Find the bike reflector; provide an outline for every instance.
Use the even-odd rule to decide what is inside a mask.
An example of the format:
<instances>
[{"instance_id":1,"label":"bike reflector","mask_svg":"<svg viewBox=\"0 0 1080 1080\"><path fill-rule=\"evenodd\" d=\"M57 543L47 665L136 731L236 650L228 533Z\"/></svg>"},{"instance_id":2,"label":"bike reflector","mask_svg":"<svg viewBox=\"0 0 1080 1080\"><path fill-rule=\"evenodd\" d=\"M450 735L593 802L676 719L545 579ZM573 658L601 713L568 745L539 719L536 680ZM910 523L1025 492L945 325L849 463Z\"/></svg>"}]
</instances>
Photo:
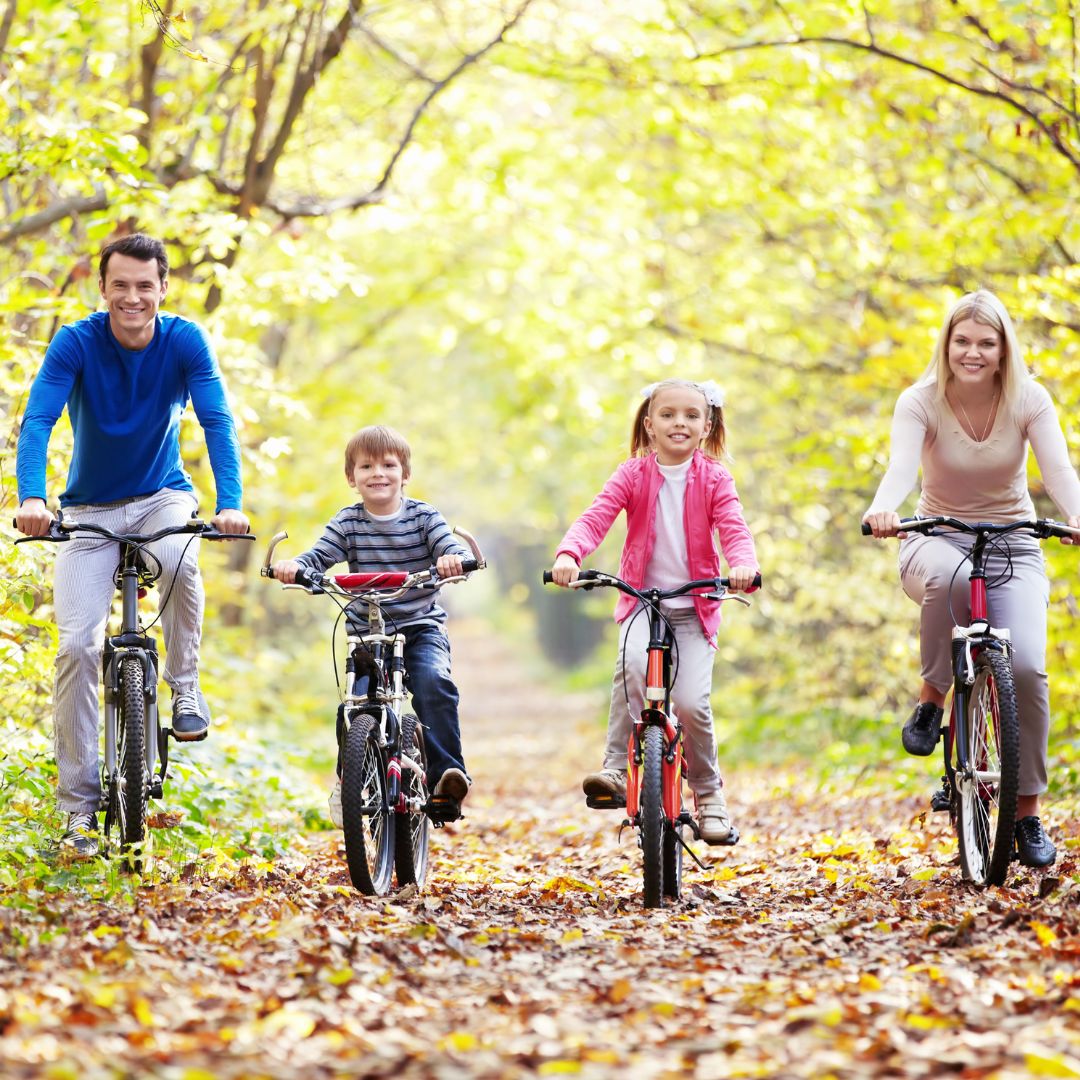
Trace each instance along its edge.
<instances>
[{"instance_id":1,"label":"bike reflector","mask_svg":"<svg viewBox=\"0 0 1080 1080\"><path fill-rule=\"evenodd\" d=\"M408 576L407 572L365 572L334 575L333 579L338 586L345 589L374 588L398 588L405 584Z\"/></svg>"}]
</instances>

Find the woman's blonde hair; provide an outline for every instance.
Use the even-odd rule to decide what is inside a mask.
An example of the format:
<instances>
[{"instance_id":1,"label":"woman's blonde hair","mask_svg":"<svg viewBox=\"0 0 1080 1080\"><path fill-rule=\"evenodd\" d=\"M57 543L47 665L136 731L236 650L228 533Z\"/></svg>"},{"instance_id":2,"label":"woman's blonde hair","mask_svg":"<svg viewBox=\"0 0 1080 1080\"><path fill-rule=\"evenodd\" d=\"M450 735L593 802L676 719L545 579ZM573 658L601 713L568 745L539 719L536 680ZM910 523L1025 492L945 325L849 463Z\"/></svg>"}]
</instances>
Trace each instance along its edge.
<instances>
[{"instance_id":1,"label":"woman's blonde hair","mask_svg":"<svg viewBox=\"0 0 1080 1080\"><path fill-rule=\"evenodd\" d=\"M630 450L632 456L644 456L652 452L652 445L644 423L657 394L664 389L677 387L693 389L701 393L705 402L707 429L701 448L706 455L718 461L724 454L726 438L722 404L711 404L710 395L702 385L692 381L672 378L653 384L648 395L639 406L633 423Z\"/></svg>"},{"instance_id":2,"label":"woman's blonde hair","mask_svg":"<svg viewBox=\"0 0 1080 1080\"><path fill-rule=\"evenodd\" d=\"M1025 381L1031 377L1024 361L1021 348L1011 318L999 298L989 290L981 289L962 296L947 312L935 345L932 359L922 378L921 383L936 383L936 396L939 400L944 398L947 385L952 376L948 361L948 347L952 331L956 324L967 319L989 326L998 332L1003 341L1005 354L999 368L1002 402L1010 411L1018 401Z\"/></svg>"}]
</instances>

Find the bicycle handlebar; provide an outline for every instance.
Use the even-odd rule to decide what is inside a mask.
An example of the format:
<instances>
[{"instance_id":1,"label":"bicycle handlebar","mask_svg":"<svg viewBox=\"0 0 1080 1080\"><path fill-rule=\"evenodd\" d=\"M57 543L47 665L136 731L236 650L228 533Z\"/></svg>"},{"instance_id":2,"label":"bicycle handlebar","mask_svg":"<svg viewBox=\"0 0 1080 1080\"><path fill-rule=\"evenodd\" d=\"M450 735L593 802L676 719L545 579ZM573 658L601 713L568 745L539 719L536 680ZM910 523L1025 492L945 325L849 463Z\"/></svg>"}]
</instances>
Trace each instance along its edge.
<instances>
[{"instance_id":1,"label":"bicycle handlebar","mask_svg":"<svg viewBox=\"0 0 1080 1080\"><path fill-rule=\"evenodd\" d=\"M577 580L587 582L582 588L589 589L601 586L615 587L621 591L644 600L642 593L650 590L638 590L615 576L593 569L587 569L579 572ZM730 586L729 579L725 577L714 578L688 582L676 589L659 592L659 600L671 599L696 589L706 588L717 590L727 590ZM551 571L544 571L542 577L544 584L551 584L554 580ZM762 575L757 573L752 582L752 587L762 587Z\"/></svg>"},{"instance_id":2,"label":"bicycle handlebar","mask_svg":"<svg viewBox=\"0 0 1080 1080\"><path fill-rule=\"evenodd\" d=\"M178 526L170 526L151 534L120 534L94 523L65 522L61 519L54 519L50 524L49 532L41 536L26 536L15 539L16 544L33 541L62 542L70 541L75 532L90 532L107 539L138 546L150 543L169 535L182 535L188 532L210 541L225 540L256 540L257 536L251 533L237 534L220 532L213 525L198 519L192 519Z\"/></svg>"},{"instance_id":3,"label":"bicycle handlebar","mask_svg":"<svg viewBox=\"0 0 1080 1080\"><path fill-rule=\"evenodd\" d=\"M920 533L933 536L935 530L941 528L968 533L1004 534L1027 529L1035 538L1044 539L1054 537L1080 540L1080 531L1062 523L1049 519L1042 519L1007 523L969 522L946 516L901 518L899 531ZM861 530L863 536L874 535L868 522L862 521Z\"/></svg>"}]
</instances>

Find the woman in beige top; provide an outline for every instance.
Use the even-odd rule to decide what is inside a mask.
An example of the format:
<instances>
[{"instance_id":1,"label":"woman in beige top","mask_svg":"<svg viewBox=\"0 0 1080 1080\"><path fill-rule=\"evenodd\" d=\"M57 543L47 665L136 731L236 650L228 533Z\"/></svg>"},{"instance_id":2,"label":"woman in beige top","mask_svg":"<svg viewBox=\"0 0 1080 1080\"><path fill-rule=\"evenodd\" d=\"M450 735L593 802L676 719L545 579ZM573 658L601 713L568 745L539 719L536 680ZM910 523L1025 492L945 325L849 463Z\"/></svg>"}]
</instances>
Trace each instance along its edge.
<instances>
[{"instance_id":1,"label":"woman in beige top","mask_svg":"<svg viewBox=\"0 0 1080 1080\"><path fill-rule=\"evenodd\" d=\"M1009 314L995 295L983 290L963 296L948 312L924 378L901 394L894 413L889 467L864 518L877 538L900 536L900 576L905 593L921 605L922 684L919 702L903 730L903 744L910 754L931 755L938 740L946 694L952 682L950 639L954 616L963 623L969 616L968 574L956 571L974 539L966 534L927 536L902 533L897 509L915 485L921 464L923 488L915 511L922 516L945 515L968 521L1008 522L1036 517L1027 485L1028 445L1033 450L1048 494L1071 526L1080 529L1080 481L1069 460L1064 436L1050 395L1027 371ZM1017 839L1022 864L1049 866L1057 856L1039 821L1039 797L1046 789L1046 759L1050 716L1045 657L1048 581L1038 540L1014 534L987 558L990 616L994 625L1010 627L1021 736Z\"/></svg>"}]
</instances>

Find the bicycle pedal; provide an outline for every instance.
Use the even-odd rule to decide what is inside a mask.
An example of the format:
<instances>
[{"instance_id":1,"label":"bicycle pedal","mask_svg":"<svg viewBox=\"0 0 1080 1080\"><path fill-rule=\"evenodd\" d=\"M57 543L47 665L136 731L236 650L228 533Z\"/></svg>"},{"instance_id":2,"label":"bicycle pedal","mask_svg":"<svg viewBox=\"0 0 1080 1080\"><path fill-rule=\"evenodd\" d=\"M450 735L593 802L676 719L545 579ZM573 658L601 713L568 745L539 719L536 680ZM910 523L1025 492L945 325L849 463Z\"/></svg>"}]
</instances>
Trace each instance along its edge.
<instances>
[{"instance_id":1,"label":"bicycle pedal","mask_svg":"<svg viewBox=\"0 0 1080 1080\"><path fill-rule=\"evenodd\" d=\"M738 830L735 826L731 826L728 836L722 840L716 841L711 841L707 840L704 842L710 846L734 846L740 841L740 835Z\"/></svg>"},{"instance_id":2,"label":"bicycle pedal","mask_svg":"<svg viewBox=\"0 0 1080 1080\"><path fill-rule=\"evenodd\" d=\"M439 795L431 795L423 810L436 827L458 820L462 817L460 802L451 796Z\"/></svg>"},{"instance_id":3,"label":"bicycle pedal","mask_svg":"<svg viewBox=\"0 0 1080 1080\"><path fill-rule=\"evenodd\" d=\"M612 794L588 794L586 797L587 806L594 809L625 809L626 804L625 798Z\"/></svg>"}]
</instances>

